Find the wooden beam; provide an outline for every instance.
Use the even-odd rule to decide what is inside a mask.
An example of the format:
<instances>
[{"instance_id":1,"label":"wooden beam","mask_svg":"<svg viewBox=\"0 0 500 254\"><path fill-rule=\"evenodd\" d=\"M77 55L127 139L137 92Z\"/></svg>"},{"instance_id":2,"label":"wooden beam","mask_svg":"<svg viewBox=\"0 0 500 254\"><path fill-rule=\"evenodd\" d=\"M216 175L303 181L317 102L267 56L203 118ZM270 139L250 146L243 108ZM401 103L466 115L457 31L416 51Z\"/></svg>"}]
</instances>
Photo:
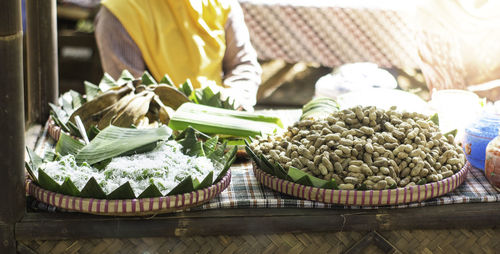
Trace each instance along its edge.
<instances>
[{"instance_id":1,"label":"wooden beam","mask_svg":"<svg viewBox=\"0 0 500 254\"><path fill-rule=\"evenodd\" d=\"M42 240L98 238L116 238L186 236L229 235L310 232L345 231L399 230L410 229L445 229L468 228L496 228L500 226L500 203L471 203L414 208L396 209L303 209L282 208L278 209L221 209L186 212L145 217L111 217L74 213L28 213L23 220L16 225L16 238L20 240L29 240L33 239Z\"/></svg>"},{"instance_id":2,"label":"wooden beam","mask_svg":"<svg viewBox=\"0 0 500 254\"><path fill-rule=\"evenodd\" d=\"M15 223L21 219L25 212L24 169L24 129L23 80L22 47L21 5L19 0L2 0L0 3L0 13L2 16L2 22L0 22L0 118L2 122L0 126L0 192L2 195L2 203L0 207L0 253L16 253L16 242L14 236L14 229Z\"/></svg>"},{"instance_id":3,"label":"wooden beam","mask_svg":"<svg viewBox=\"0 0 500 254\"><path fill-rule=\"evenodd\" d=\"M26 0L26 35L27 41L26 45L27 49L27 67L28 89L27 94L30 99L28 103L28 110L29 118L38 123L46 122L49 114L49 110L48 102L56 103L58 93L58 70L57 37L56 4L56 0Z\"/></svg>"}]
</instances>

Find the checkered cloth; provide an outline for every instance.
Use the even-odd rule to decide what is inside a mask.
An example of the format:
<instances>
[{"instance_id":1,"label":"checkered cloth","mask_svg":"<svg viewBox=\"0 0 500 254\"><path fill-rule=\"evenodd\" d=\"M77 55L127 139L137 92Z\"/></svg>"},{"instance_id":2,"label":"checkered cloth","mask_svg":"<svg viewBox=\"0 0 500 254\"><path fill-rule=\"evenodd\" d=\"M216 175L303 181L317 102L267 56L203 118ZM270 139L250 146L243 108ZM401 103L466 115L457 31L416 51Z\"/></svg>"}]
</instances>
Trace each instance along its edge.
<instances>
[{"instance_id":1,"label":"checkered cloth","mask_svg":"<svg viewBox=\"0 0 500 254\"><path fill-rule=\"evenodd\" d=\"M413 10L410 5L392 0L375 2L362 0L348 1L302 0L287 1L278 0L239 0L245 15L245 20L249 29L251 41L258 53L259 59L265 60L282 59L288 62L313 62L332 67L354 62L373 62L382 67L418 68L419 63L415 38L415 30L410 18Z\"/></svg>"},{"instance_id":2,"label":"checkered cloth","mask_svg":"<svg viewBox=\"0 0 500 254\"><path fill-rule=\"evenodd\" d=\"M375 206L348 206L328 204L305 200L301 200L291 196L281 194L261 185L258 181L254 174L251 161L249 160L241 159L235 162L231 168L231 174L232 176L230 186L218 196L205 205L190 209L193 210L201 210L223 208L339 208L362 209L375 209L379 207ZM427 200L422 202L390 206L392 208L399 208L429 206L460 203L485 202L500 202L500 193L493 188L486 179L482 170L472 167L464 182L455 190L443 196ZM301 110L274 110L272 111L259 111L265 114L272 114L280 117L285 126L291 125L300 115ZM42 132L35 148L35 152L42 154L48 149L52 149L56 143L47 135L47 125Z\"/></svg>"}]
</instances>

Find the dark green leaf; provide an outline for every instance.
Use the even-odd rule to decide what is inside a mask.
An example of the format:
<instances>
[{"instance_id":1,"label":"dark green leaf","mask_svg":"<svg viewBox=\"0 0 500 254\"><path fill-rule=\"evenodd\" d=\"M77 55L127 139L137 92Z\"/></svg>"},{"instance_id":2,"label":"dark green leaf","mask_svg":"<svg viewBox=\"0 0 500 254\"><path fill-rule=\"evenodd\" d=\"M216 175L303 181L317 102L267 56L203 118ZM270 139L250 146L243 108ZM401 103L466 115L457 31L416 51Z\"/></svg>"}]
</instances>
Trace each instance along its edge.
<instances>
[{"instance_id":1,"label":"dark green leaf","mask_svg":"<svg viewBox=\"0 0 500 254\"><path fill-rule=\"evenodd\" d=\"M306 176L304 176L297 180L296 183L307 186L313 186L313 184L307 174Z\"/></svg>"},{"instance_id":2,"label":"dark green leaf","mask_svg":"<svg viewBox=\"0 0 500 254\"><path fill-rule=\"evenodd\" d=\"M76 196L76 197L80 195L80 191L78 189L70 179L68 176L63 183L60 188L60 193L71 196Z\"/></svg>"},{"instance_id":3,"label":"dark green leaf","mask_svg":"<svg viewBox=\"0 0 500 254\"><path fill-rule=\"evenodd\" d=\"M199 187L200 183L198 179L197 178L193 178L195 179L192 179L193 183L193 190L195 190Z\"/></svg>"},{"instance_id":4,"label":"dark green leaf","mask_svg":"<svg viewBox=\"0 0 500 254\"><path fill-rule=\"evenodd\" d=\"M56 114L54 111L51 111L50 116L51 114L52 119L56 125L60 127L63 130L61 131L70 132L70 130L66 124L64 124Z\"/></svg>"},{"instance_id":5,"label":"dark green leaf","mask_svg":"<svg viewBox=\"0 0 500 254\"><path fill-rule=\"evenodd\" d=\"M189 176L182 181L167 194L168 195L174 195L191 192L194 190L193 181L191 177L192 176Z\"/></svg>"},{"instance_id":6,"label":"dark green leaf","mask_svg":"<svg viewBox=\"0 0 500 254\"><path fill-rule=\"evenodd\" d=\"M212 171L210 171L200 184L194 189L197 190L209 187L213 182L213 178L214 172Z\"/></svg>"},{"instance_id":7,"label":"dark green leaf","mask_svg":"<svg viewBox=\"0 0 500 254\"><path fill-rule=\"evenodd\" d=\"M158 141L154 141L154 142L147 144L144 145L135 149L131 150L117 156L128 156L132 155L137 154L148 152L154 150L157 146Z\"/></svg>"},{"instance_id":8,"label":"dark green leaf","mask_svg":"<svg viewBox=\"0 0 500 254\"><path fill-rule=\"evenodd\" d=\"M356 189L362 191L363 191L368 189L366 185L367 184L362 183L364 184L362 184Z\"/></svg>"},{"instance_id":9,"label":"dark green leaf","mask_svg":"<svg viewBox=\"0 0 500 254\"><path fill-rule=\"evenodd\" d=\"M307 175L308 174L294 167L290 166L287 174L290 179L295 182L299 180L301 178Z\"/></svg>"},{"instance_id":10,"label":"dark green leaf","mask_svg":"<svg viewBox=\"0 0 500 254\"><path fill-rule=\"evenodd\" d=\"M427 184L427 180L424 178L421 179L415 184L419 185L423 185Z\"/></svg>"},{"instance_id":11,"label":"dark green leaf","mask_svg":"<svg viewBox=\"0 0 500 254\"><path fill-rule=\"evenodd\" d=\"M274 175L277 177L281 179L288 180L287 176L287 172L286 171L279 163L275 163L274 168Z\"/></svg>"},{"instance_id":12,"label":"dark green leaf","mask_svg":"<svg viewBox=\"0 0 500 254\"><path fill-rule=\"evenodd\" d=\"M60 192L60 185L44 172L43 170L39 169L38 170L38 182L41 187L47 190L55 192Z\"/></svg>"},{"instance_id":13,"label":"dark green leaf","mask_svg":"<svg viewBox=\"0 0 500 254\"><path fill-rule=\"evenodd\" d=\"M218 136L215 136L209 139L205 142L203 147L206 154L209 154L213 152L216 148L218 141Z\"/></svg>"},{"instance_id":14,"label":"dark green leaf","mask_svg":"<svg viewBox=\"0 0 500 254\"><path fill-rule=\"evenodd\" d=\"M275 171L274 168L271 163L267 160L263 154L262 155L261 153L259 158L262 163L261 164L261 169L265 172L272 175L275 175Z\"/></svg>"},{"instance_id":15,"label":"dark green leaf","mask_svg":"<svg viewBox=\"0 0 500 254\"><path fill-rule=\"evenodd\" d=\"M184 138L179 142L182 146L182 147L181 151L185 154L189 154L191 150L197 149L195 147L198 141L195 135L195 130L192 128L187 128L184 134Z\"/></svg>"},{"instance_id":16,"label":"dark green leaf","mask_svg":"<svg viewBox=\"0 0 500 254\"><path fill-rule=\"evenodd\" d=\"M145 71L143 74L141 79L142 83L143 84L147 86L150 85L156 85L157 83L155 79L153 78L149 72Z\"/></svg>"},{"instance_id":17,"label":"dark green leaf","mask_svg":"<svg viewBox=\"0 0 500 254\"><path fill-rule=\"evenodd\" d=\"M253 151L250 147L248 142L246 141L248 140L244 140L244 141L246 144L245 149L247 153L248 154L249 154L254 161L258 167L262 169L261 163L262 163L259 158Z\"/></svg>"},{"instance_id":18,"label":"dark green leaf","mask_svg":"<svg viewBox=\"0 0 500 254\"><path fill-rule=\"evenodd\" d=\"M321 187L321 188L330 189L338 189L338 185L334 179L333 179L329 181L327 181L327 183L322 186Z\"/></svg>"},{"instance_id":19,"label":"dark green leaf","mask_svg":"<svg viewBox=\"0 0 500 254\"><path fill-rule=\"evenodd\" d=\"M110 158L99 162L92 165L93 167L99 170L103 170L111 161L112 159Z\"/></svg>"},{"instance_id":20,"label":"dark green leaf","mask_svg":"<svg viewBox=\"0 0 500 254\"><path fill-rule=\"evenodd\" d=\"M87 135L89 139L90 140L94 139L99 133L100 131L97 127L93 125L93 126L90 127L92 128L89 128Z\"/></svg>"},{"instance_id":21,"label":"dark green leaf","mask_svg":"<svg viewBox=\"0 0 500 254\"><path fill-rule=\"evenodd\" d=\"M93 100L98 94L100 90L99 87L87 81L84 81L84 87L86 96L86 100L89 101Z\"/></svg>"},{"instance_id":22,"label":"dark green leaf","mask_svg":"<svg viewBox=\"0 0 500 254\"><path fill-rule=\"evenodd\" d=\"M138 197L139 198L148 198L161 197L162 195L162 194L158 189L156 185L152 184L144 190Z\"/></svg>"},{"instance_id":23,"label":"dark green leaf","mask_svg":"<svg viewBox=\"0 0 500 254\"><path fill-rule=\"evenodd\" d=\"M173 82L169 76L168 74L165 74L162 79L161 79L159 83L161 84L165 84L175 87L174 83Z\"/></svg>"},{"instance_id":24,"label":"dark green leaf","mask_svg":"<svg viewBox=\"0 0 500 254\"><path fill-rule=\"evenodd\" d=\"M180 133L175 137L175 140L180 140L184 138L188 133L193 132L196 138L201 138L207 140L205 139L210 139L211 137L205 134L204 133L197 130L190 126L189 126L186 128Z\"/></svg>"},{"instance_id":25,"label":"dark green leaf","mask_svg":"<svg viewBox=\"0 0 500 254\"><path fill-rule=\"evenodd\" d=\"M307 174L309 175L308 176L312 183L314 187L316 187L320 188L328 183L330 181L327 181L323 179L321 179L312 175Z\"/></svg>"},{"instance_id":26,"label":"dark green leaf","mask_svg":"<svg viewBox=\"0 0 500 254\"><path fill-rule=\"evenodd\" d=\"M91 177L84 187L82 189L80 193L80 196L86 198L90 198L103 199L107 198L105 193L97 182L94 177Z\"/></svg>"},{"instance_id":27,"label":"dark green leaf","mask_svg":"<svg viewBox=\"0 0 500 254\"><path fill-rule=\"evenodd\" d=\"M74 123L70 121L67 122L67 128L68 126L69 130L68 132L73 136L77 137L82 138L81 134L78 128L75 123Z\"/></svg>"},{"instance_id":28,"label":"dark green leaf","mask_svg":"<svg viewBox=\"0 0 500 254\"><path fill-rule=\"evenodd\" d=\"M226 153L226 155L231 154L233 155L224 160L226 161L225 162L223 170L219 172L219 173L214 183L220 181L227 173L230 167L236 159L236 154L237 148L235 147L234 146L231 150Z\"/></svg>"},{"instance_id":29,"label":"dark green leaf","mask_svg":"<svg viewBox=\"0 0 500 254\"><path fill-rule=\"evenodd\" d=\"M204 157L206 156L204 151L203 148L203 142L201 141L197 141L193 146L187 149L186 150L186 155L193 156Z\"/></svg>"},{"instance_id":30,"label":"dark green leaf","mask_svg":"<svg viewBox=\"0 0 500 254\"><path fill-rule=\"evenodd\" d=\"M226 146L227 146L227 142L225 142L221 145L217 146L217 147L212 153L207 155L206 157L207 157L213 162L217 162L223 165L223 168L226 162L226 159L224 158Z\"/></svg>"},{"instance_id":31,"label":"dark green leaf","mask_svg":"<svg viewBox=\"0 0 500 254\"><path fill-rule=\"evenodd\" d=\"M119 199L131 199L136 198L136 197L131 186L129 182L128 181L110 193L110 194L105 198L110 200Z\"/></svg>"},{"instance_id":32,"label":"dark green leaf","mask_svg":"<svg viewBox=\"0 0 500 254\"><path fill-rule=\"evenodd\" d=\"M430 117L430 120L437 126L439 126L439 118L438 113L436 113Z\"/></svg>"},{"instance_id":33,"label":"dark green leaf","mask_svg":"<svg viewBox=\"0 0 500 254\"><path fill-rule=\"evenodd\" d=\"M396 189L397 188L397 184L393 184L388 188L391 189Z\"/></svg>"},{"instance_id":34,"label":"dark green leaf","mask_svg":"<svg viewBox=\"0 0 500 254\"><path fill-rule=\"evenodd\" d=\"M189 98L192 94L193 90L194 90L190 80L188 78L179 88L179 90L183 93Z\"/></svg>"}]
</instances>

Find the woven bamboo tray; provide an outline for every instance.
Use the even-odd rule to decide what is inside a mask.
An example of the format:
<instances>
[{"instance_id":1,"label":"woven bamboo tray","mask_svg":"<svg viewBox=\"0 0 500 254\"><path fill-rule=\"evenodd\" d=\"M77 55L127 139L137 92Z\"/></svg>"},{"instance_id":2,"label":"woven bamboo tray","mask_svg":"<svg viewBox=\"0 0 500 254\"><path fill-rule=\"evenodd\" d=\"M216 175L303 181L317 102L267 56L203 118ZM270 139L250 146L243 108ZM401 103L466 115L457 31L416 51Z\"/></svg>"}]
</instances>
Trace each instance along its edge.
<instances>
[{"instance_id":1,"label":"woven bamboo tray","mask_svg":"<svg viewBox=\"0 0 500 254\"><path fill-rule=\"evenodd\" d=\"M459 172L438 182L434 182L423 185L418 185L402 188L382 190L368 190L364 191L350 190L337 190L320 188L302 185L275 177L263 171L253 162L253 167L254 173L259 182L265 186L273 190L278 192L307 200L344 205L369 206L381 206L402 204L421 201L440 196L452 191L460 185L465 179L467 173L471 166L468 162Z\"/></svg>"},{"instance_id":2,"label":"woven bamboo tray","mask_svg":"<svg viewBox=\"0 0 500 254\"><path fill-rule=\"evenodd\" d=\"M188 193L161 197L136 199L113 200L86 198L65 195L46 190L37 185L28 179L25 186L27 193L40 201L65 210L86 213L101 215L118 216L139 216L173 212L185 210L191 207L197 206L207 202L219 194L229 186L231 179L231 171L228 169L228 173L217 183L206 188Z\"/></svg>"}]
</instances>

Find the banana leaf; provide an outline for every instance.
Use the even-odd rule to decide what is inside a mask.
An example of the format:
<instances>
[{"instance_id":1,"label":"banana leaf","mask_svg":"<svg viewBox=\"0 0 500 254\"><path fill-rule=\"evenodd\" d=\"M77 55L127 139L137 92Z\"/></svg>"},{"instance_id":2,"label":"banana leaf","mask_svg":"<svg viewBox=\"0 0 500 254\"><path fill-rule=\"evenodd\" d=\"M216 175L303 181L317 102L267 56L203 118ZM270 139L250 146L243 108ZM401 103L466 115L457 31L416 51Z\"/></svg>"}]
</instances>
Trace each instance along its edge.
<instances>
[{"instance_id":1,"label":"banana leaf","mask_svg":"<svg viewBox=\"0 0 500 254\"><path fill-rule=\"evenodd\" d=\"M84 187L82 189L80 193L80 196L85 198L89 198L106 199L106 194L97 182L95 178L91 177ZM40 185L43 187L45 186Z\"/></svg>"},{"instance_id":2,"label":"banana leaf","mask_svg":"<svg viewBox=\"0 0 500 254\"><path fill-rule=\"evenodd\" d=\"M61 155L62 156L69 154L77 154L85 145L81 142L79 140L75 139L68 135L63 132L61 132L60 136L55 148L55 152Z\"/></svg>"},{"instance_id":3,"label":"banana leaf","mask_svg":"<svg viewBox=\"0 0 500 254\"><path fill-rule=\"evenodd\" d=\"M188 79L177 89L183 93L189 98L190 98L194 90L194 89L190 80Z\"/></svg>"},{"instance_id":4,"label":"banana leaf","mask_svg":"<svg viewBox=\"0 0 500 254\"><path fill-rule=\"evenodd\" d=\"M213 180L213 175L214 175L213 171L210 171L204 179L199 185L195 186L195 190L198 190L203 189L208 187L214 183L218 182Z\"/></svg>"},{"instance_id":5,"label":"banana leaf","mask_svg":"<svg viewBox=\"0 0 500 254\"><path fill-rule=\"evenodd\" d=\"M93 100L98 94L101 91L98 86L95 85L90 82L86 81L84 81L84 85L86 100L89 101Z\"/></svg>"},{"instance_id":6,"label":"banana leaf","mask_svg":"<svg viewBox=\"0 0 500 254\"><path fill-rule=\"evenodd\" d=\"M38 169L38 182L40 185L41 186L46 189L55 192L60 192L60 190L61 186L54 180L43 171L44 170Z\"/></svg>"},{"instance_id":7,"label":"banana leaf","mask_svg":"<svg viewBox=\"0 0 500 254\"><path fill-rule=\"evenodd\" d=\"M192 178L190 177L192 176L188 176L169 192L167 195L174 195L191 192L194 191L194 187Z\"/></svg>"},{"instance_id":8,"label":"banana leaf","mask_svg":"<svg viewBox=\"0 0 500 254\"><path fill-rule=\"evenodd\" d=\"M72 182L70 178L66 178L60 188L60 193L71 196L80 196L80 192L73 182Z\"/></svg>"},{"instance_id":9,"label":"banana leaf","mask_svg":"<svg viewBox=\"0 0 500 254\"><path fill-rule=\"evenodd\" d=\"M433 122L436 126L439 126L439 118L438 113L436 113L432 115L429 120Z\"/></svg>"},{"instance_id":10,"label":"banana leaf","mask_svg":"<svg viewBox=\"0 0 500 254\"><path fill-rule=\"evenodd\" d=\"M70 90L69 92L71 96L72 100L71 102L72 106L71 110L72 109L73 110L80 107L84 102L85 104L85 99L83 98L81 94L73 90Z\"/></svg>"},{"instance_id":11,"label":"banana leaf","mask_svg":"<svg viewBox=\"0 0 500 254\"><path fill-rule=\"evenodd\" d=\"M165 126L153 129L139 129L123 128L112 126L110 126L103 130L87 145L80 150L76 155L77 162L81 162L86 161L91 165L101 161L121 155L160 140L166 140L171 136L172 130ZM126 143L122 141L126 139Z\"/></svg>"},{"instance_id":12,"label":"banana leaf","mask_svg":"<svg viewBox=\"0 0 500 254\"><path fill-rule=\"evenodd\" d=\"M231 110L217 108L191 103L183 103L177 110L171 118L168 126L175 130L183 130L190 126L204 133L208 134L231 135L231 136L244 137L260 135L263 133L267 134L272 133L277 129L283 126L279 118L266 116L244 112L238 112Z\"/></svg>"},{"instance_id":13,"label":"banana leaf","mask_svg":"<svg viewBox=\"0 0 500 254\"><path fill-rule=\"evenodd\" d=\"M145 71L142 76L141 79L142 84L147 85L145 86L152 85L157 85L157 83L155 79L153 78L149 72Z\"/></svg>"},{"instance_id":14,"label":"banana leaf","mask_svg":"<svg viewBox=\"0 0 500 254\"><path fill-rule=\"evenodd\" d=\"M225 155L224 157L225 161L223 170L219 172L219 173L214 183L220 181L227 173L230 167L236 159L236 157L237 147L234 147L228 151Z\"/></svg>"},{"instance_id":15,"label":"banana leaf","mask_svg":"<svg viewBox=\"0 0 500 254\"><path fill-rule=\"evenodd\" d=\"M128 148L126 153L137 152L144 152L139 150L144 147L149 145L156 144L157 140L164 139L171 135L171 130L165 126L156 131L153 129L146 130L128 129L111 126L98 134L90 144L85 145L65 134L62 135L57 145L58 151L67 154L76 154L76 158L86 149L94 152L104 150L109 150L121 145L126 147L131 143L138 144L137 140L156 140L138 147L134 149ZM192 140L197 141L188 143L192 148L196 147L204 151L205 148L210 152L205 155L214 163L215 171L210 171L201 182L197 179L190 176L186 178L170 191L167 195L179 194L189 192L207 187L221 180L225 175L236 158L236 147L224 153L226 147L225 143L221 145L217 145L217 137L209 138L206 142L198 141L197 138L204 139L202 133L191 128L181 142L187 140ZM27 169L38 169L38 182L40 186L48 190L68 195L90 198L109 199L125 199L136 198L134 191L129 182L122 185L107 195L92 176L80 191L75 185L72 180L68 178L61 184L58 183L50 177L38 166L45 161L29 150L31 161L26 163ZM157 197L163 195L154 184L150 184L138 197ZM95 167L102 163L107 163L112 159L111 158L92 164L93 160L81 160L76 162L87 163ZM128 142L113 142L109 140L125 138ZM124 154L122 151L116 153ZM152 148L146 148L147 151ZM92 155L88 154L86 155L92 157ZM34 180L36 178L33 173Z\"/></svg>"},{"instance_id":16,"label":"banana leaf","mask_svg":"<svg viewBox=\"0 0 500 254\"><path fill-rule=\"evenodd\" d=\"M175 86L172 80L169 76L168 74L165 74L161 80L160 80L159 84L166 84L173 87Z\"/></svg>"},{"instance_id":17,"label":"banana leaf","mask_svg":"<svg viewBox=\"0 0 500 254\"><path fill-rule=\"evenodd\" d=\"M134 77L127 69L123 70L119 78L115 83L115 86L121 86L127 83L134 81L135 78Z\"/></svg>"},{"instance_id":18,"label":"banana leaf","mask_svg":"<svg viewBox=\"0 0 500 254\"><path fill-rule=\"evenodd\" d=\"M112 88L118 86L115 84L115 80L107 73L104 73L104 75L100 82L98 86L101 91L104 92L105 92L111 89Z\"/></svg>"},{"instance_id":19,"label":"banana leaf","mask_svg":"<svg viewBox=\"0 0 500 254\"><path fill-rule=\"evenodd\" d=\"M106 198L109 199L113 200L116 199L130 199L131 197L135 198L136 197L132 188L129 182L126 182L110 193Z\"/></svg>"},{"instance_id":20,"label":"banana leaf","mask_svg":"<svg viewBox=\"0 0 500 254\"><path fill-rule=\"evenodd\" d=\"M151 198L158 197L162 196L162 194L159 190L156 185L152 184L146 188L138 197L139 198Z\"/></svg>"},{"instance_id":21,"label":"banana leaf","mask_svg":"<svg viewBox=\"0 0 500 254\"><path fill-rule=\"evenodd\" d=\"M39 168L39 164L40 166L43 162L43 159L36 154L31 148L27 147L26 148L29 159L29 162L25 162L25 165L28 172L31 178L34 182L38 182L38 178L35 176L34 171Z\"/></svg>"}]
</instances>

